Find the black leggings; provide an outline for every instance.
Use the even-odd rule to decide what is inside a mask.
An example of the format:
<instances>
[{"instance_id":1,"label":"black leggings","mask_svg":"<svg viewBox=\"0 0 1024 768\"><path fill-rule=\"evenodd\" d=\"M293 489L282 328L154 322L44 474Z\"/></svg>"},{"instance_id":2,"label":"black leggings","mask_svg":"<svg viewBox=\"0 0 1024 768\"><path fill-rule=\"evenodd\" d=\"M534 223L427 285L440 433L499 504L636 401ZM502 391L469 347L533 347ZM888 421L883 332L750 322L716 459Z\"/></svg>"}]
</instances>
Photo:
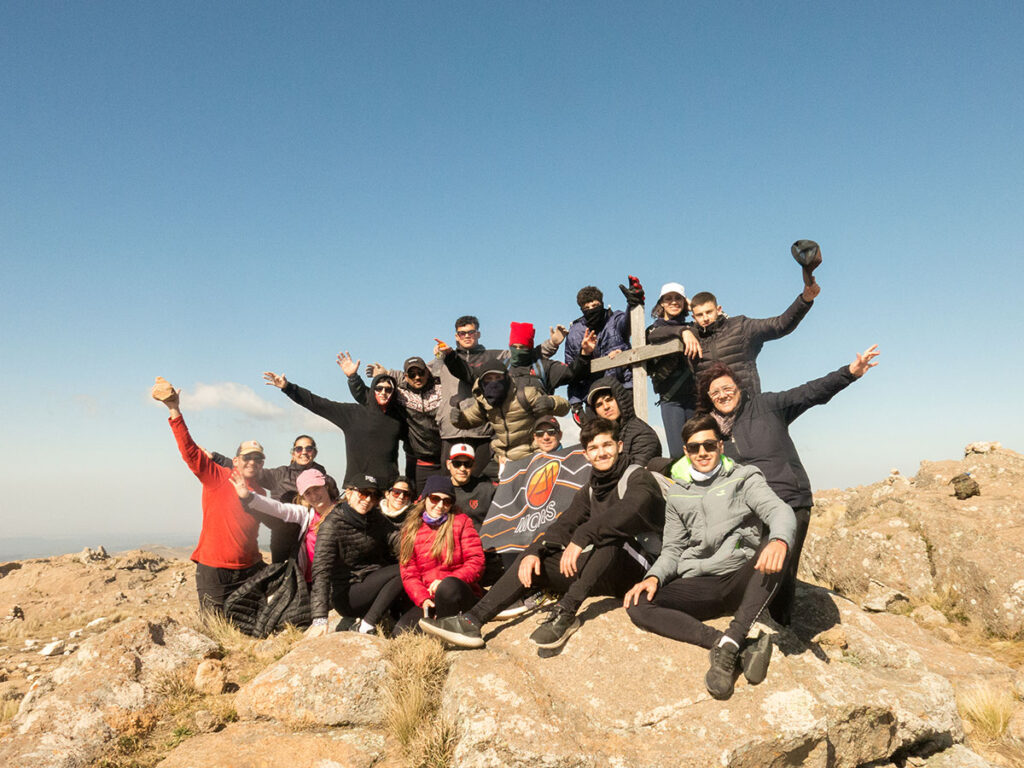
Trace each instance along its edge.
<instances>
[{"instance_id":1,"label":"black leggings","mask_svg":"<svg viewBox=\"0 0 1024 768\"><path fill-rule=\"evenodd\" d=\"M478 598L469 584L454 576L450 576L443 579L438 586L432 599L435 605L434 616L440 618L452 616L473 606ZM418 631L418 620L424 616L422 608L415 606L403 614L394 628L395 635L408 631Z\"/></svg>"},{"instance_id":2,"label":"black leggings","mask_svg":"<svg viewBox=\"0 0 1024 768\"><path fill-rule=\"evenodd\" d=\"M754 569L756 554L742 568L727 575L684 577L673 580L657 589L653 600L648 600L645 592L641 594L638 604L629 606L626 611L634 624L653 633L706 648L712 647L722 636L721 632L703 623L703 620L733 613L734 617L724 634L741 646L750 628L775 594L786 568L776 574L764 574Z\"/></svg>"},{"instance_id":3,"label":"black leggings","mask_svg":"<svg viewBox=\"0 0 1024 768\"><path fill-rule=\"evenodd\" d=\"M467 613L481 624L491 620L501 611L530 592L545 587L562 595L558 606L575 614L585 598L592 594L623 596L626 590L642 577L644 568L623 550L621 544L611 544L583 553L578 560L576 576L567 578L559 572L561 551L541 556L541 571L539 575L534 574L530 588L525 588L518 578L519 565L526 553L521 554L514 563L479 602Z\"/></svg>"},{"instance_id":4,"label":"black leggings","mask_svg":"<svg viewBox=\"0 0 1024 768\"><path fill-rule=\"evenodd\" d=\"M344 585L332 589L332 602L335 609L341 616L352 617L360 617L369 624L376 625L390 606L403 593L398 564L393 564L372 571L363 580L349 584L346 589Z\"/></svg>"},{"instance_id":5,"label":"black leggings","mask_svg":"<svg viewBox=\"0 0 1024 768\"><path fill-rule=\"evenodd\" d=\"M797 521L797 528L794 546L788 557L788 561L778 591L769 608L770 615L777 623L788 626L791 622L794 603L798 568L802 549L809 526L810 514L810 507L796 507L794 511Z\"/></svg>"}]
</instances>

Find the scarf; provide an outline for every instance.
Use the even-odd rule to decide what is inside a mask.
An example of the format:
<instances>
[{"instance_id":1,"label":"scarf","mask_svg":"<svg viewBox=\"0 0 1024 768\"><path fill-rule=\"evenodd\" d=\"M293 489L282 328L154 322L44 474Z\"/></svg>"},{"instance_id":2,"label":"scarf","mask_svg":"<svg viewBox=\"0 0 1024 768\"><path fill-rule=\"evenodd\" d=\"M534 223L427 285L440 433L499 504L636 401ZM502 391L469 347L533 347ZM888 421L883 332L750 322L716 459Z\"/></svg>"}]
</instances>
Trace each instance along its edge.
<instances>
[{"instance_id":1,"label":"scarf","mask_svg":"<svg viewBox=\"0 0 1024 768\"><path fill-rule=\"evenodd\" d=\"M607 317L606 307L600 306L593 308L583 310L584 323L588 329L598 332L604 327Z\"/></svg>"},{"instance_id":2,"label":"scarf","mask_svg":"<svg viewBox=\"0 0 1024 768\"><path fill-rule=\"evenodd\" d=\"M423 522L432 527L438 526L444 523L448 517L447 511L436 518L431 517L425 510L421 515Z\"/></svg>"},{"instance_id":3,"label":"scarf","mask_svg":"<svg viewBox=\"0 0 1024 768\"><path fill-rule=\"evenodd\" d=\"M689 469L690 474L693 480L699 482L707 482L714 478L720 471L722 467L721 459L712 470L708 473L701 472L694 467L688 458L687 460L690 464Z\"/></svg>"},{"instance_id":4,"label":"scarf","mask_svg":"<svg viewBox=\"0 0 1024 768\"><path fill-rule=\"evenodd\" d=\"M608 471L591 470L590 485L595 499L602 500L613 491L629 464L626 454L620 453L615 463Z\"/></svg>"}]
</instances>

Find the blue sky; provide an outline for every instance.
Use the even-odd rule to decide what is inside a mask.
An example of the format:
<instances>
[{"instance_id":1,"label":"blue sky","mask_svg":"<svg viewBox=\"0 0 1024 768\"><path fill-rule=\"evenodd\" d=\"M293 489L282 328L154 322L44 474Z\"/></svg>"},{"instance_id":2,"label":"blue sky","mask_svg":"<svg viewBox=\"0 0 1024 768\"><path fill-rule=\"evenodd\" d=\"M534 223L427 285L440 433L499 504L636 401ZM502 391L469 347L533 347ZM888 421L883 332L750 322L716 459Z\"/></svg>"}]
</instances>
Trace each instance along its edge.
<instances>
[{"instance_id":1,"label":"blue sky","mask_svg":"<svg viewBox=\"0 0 1024 768\"><path fill-rule=\"evenodd\" d=\"M727 313L763 317L782 312L802 286L788 244L809 237L822 244L821 297L796 333L765 348L759 363L765 389L785 389L835 369L874 342L883 349L879 367L828 405L802 416L792 430L816 488L875 482L895 466L912 475L921 459L958 458L965 442L991 438L1019 450L1024 444L1024 408L1014 393L1023 373L1018 274L1024 205L1023 6L1019 3L723 3L568 3L48 4L11 2L0 8L0 256L2 264L0 415L0 538L26 536L192 535L199 526L199 488L178 457L162 408L146 398L154 375L184 387L186 419L200 444L227 451L252 436L268 445L270 465L284 463L294 434L314 430L324 464L342 474L342 436L262 383L261 371L274 370L322 394L348 400L336 352L396 365L409 354L429 355L435 335L450 339L456 315L478 314L487 346L503 346L510 320L547 326L576 318L575 292L592 282L619 308L617 284L636 273L652 294L667 280L716 293Z\"/></svg>"}]
</instances>

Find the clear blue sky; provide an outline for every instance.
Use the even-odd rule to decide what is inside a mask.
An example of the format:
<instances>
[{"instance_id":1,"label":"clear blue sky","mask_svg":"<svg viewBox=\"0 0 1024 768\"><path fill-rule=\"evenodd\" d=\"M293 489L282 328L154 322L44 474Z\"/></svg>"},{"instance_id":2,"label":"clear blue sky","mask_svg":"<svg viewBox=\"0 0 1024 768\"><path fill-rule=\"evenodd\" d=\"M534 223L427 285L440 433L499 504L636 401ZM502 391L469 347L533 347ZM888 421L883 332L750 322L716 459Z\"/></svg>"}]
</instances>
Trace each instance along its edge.
<instances>
[{"instance_id":1,"label":"clear blue sky","mask_svg":"<svg viewBox=\"0 0 1024 768\"><path fill-rule=\"evenodd\" d=\"M156 374L185 389L185 416L198 442L230 453L242 438L266 443L270 466L286 462L292 436L313 429L327 468L343 472L341 435L262 383L261 371L276 370L324 395L348 399L336 352L396 365L409 354L429 355L435 335L450 339L456 315L479 314L485 345L504 346L509 321L571 322L577 288L592 282L619 308L618 283L636 273L652 293L668 280L717 294L727 313L764 317L782 312L802 286L788 244L809 237L823 245L822 296L795 334L767 346L759 361L765 389L786 389L834 369L874 342L882 347L881 365L831 403L803 415L792 431L817 488L875 482L895 466L912 475L921 459L957 458L968 441L989 439L1024 448L1020 280L1024 199L1024 3L999 3L597 3L8 3L0 8L0 254L2 265L0 413L0 537L39 535L191 535L199 529L199 486L179 459L162 408L147 399Z\"/></svg>"}]
</instances>

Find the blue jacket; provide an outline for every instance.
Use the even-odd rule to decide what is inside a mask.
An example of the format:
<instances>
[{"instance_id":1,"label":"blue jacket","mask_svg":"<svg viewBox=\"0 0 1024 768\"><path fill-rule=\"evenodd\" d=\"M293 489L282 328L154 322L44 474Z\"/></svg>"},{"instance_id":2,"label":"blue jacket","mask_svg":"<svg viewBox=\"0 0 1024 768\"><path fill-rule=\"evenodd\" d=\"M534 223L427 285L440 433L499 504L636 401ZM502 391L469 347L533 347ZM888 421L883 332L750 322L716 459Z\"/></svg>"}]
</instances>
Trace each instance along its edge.
<instances>
[{"instance_id":1,"label":"blue jacket","mask_svg":"<svg viewBox=\"0 0 1024 768\"><path fill-rule=\"evenodd\" d=\"M605 324L597 335L597 344L593 354L594 359L605 356L613 351L630 349L630 326L628 314L622 311L615 311L607 309ZM584 401L592 383L598 379L608 376L614 376L627 388L632 389L632 369L628 366L581 376L568 385L568 398L570 404ZM570 366L580 353L581 343L587 329L582 316L574 321L570 327L565 344L565 362Z\"/></svg>"}]
</instances>

